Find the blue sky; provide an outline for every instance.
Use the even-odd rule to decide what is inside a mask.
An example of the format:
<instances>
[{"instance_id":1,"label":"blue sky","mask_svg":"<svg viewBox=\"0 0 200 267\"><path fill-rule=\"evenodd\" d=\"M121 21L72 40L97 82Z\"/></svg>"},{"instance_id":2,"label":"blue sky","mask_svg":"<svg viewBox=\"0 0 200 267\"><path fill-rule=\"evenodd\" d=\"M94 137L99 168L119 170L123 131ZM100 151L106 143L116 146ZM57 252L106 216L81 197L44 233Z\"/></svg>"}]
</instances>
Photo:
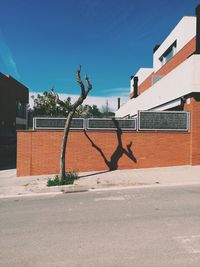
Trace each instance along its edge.
<instances>
[{"instance_id":1,"label":"blue sky","mask_svg":"<svg viewBox=\"0 0 200 267\"><path fill-rule=\"evenodd\" d=\"M33 92L42 92L54 86L59 93L78 94L79 90L75 80L75 73L78 66L82 63L83 73L87 72L93 85L92 96L100 96L104 98L127 95L129 86L129 78L141 67L152 67L152 48L163 40L184 15L195 15L195 8L200 2L196 0L84 0L5 0L1 0L0 30L0 72L11 75L23 83Z\"/></svg>"}]
</instances>

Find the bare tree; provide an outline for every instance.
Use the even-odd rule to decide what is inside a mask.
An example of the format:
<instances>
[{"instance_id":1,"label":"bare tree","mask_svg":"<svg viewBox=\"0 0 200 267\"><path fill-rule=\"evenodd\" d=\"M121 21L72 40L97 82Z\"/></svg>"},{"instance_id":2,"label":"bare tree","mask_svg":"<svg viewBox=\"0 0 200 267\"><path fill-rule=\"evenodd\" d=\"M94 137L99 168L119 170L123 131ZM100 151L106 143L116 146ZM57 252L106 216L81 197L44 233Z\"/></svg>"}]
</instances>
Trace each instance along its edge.
<instances>
[{"instance_id":1,"label":"bare tree","mask_svg":"<svg viewBox=\"0 0 200 267\"><path fill-rule=\"evenodd\" d=\"M68 137L70 126L72 119L77 109L83 102L86 98L89 92L92 88L92 84L91 84L87 75L85 75L85 77L86 89L84 83L82 82L81 75L81 65L80 67L77 71L76 76L77 81L81 89L80 95L76 102L72 105L71 109L68 114L65 124L63 137L61 146L60 163L60 180L66 179L65 178L65 164L66 148ZM58 99L58 104L61 100Z\"/></svg>"}]
</instances>

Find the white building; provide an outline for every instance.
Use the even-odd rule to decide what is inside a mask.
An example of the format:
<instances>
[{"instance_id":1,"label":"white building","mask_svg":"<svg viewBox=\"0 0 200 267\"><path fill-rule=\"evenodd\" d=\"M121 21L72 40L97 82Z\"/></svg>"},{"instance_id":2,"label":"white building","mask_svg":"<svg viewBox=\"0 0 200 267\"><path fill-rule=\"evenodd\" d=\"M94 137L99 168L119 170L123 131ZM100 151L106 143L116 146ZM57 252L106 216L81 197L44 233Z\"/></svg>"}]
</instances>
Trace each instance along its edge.
<instances>
[{"instance_id":1,"label":"white building","mask_svg":"<svg viewBox=\"0 0 200 267\"><path fill-rule=\"evenodd\" d=\"M119 109L115 113L116 117L132 117L137 115L138 110L184 110L184 103L190 103L190 95L193 93L200 93L200 4L196 9L196 17L183 17L181 20L163 42L161 45L154 48L153 59L153 68L140 68L136 74L131 78L130 87L130 99Z\"/></svg>"}]
</instances>

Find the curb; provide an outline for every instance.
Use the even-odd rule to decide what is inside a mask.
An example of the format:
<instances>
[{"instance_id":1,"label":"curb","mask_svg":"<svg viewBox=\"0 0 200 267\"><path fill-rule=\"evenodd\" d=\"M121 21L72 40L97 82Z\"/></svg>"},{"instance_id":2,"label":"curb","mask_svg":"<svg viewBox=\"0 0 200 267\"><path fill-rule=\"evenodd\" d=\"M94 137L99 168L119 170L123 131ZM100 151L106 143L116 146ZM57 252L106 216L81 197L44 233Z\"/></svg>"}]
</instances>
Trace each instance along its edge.
<instances>
[{"instance_id":1,"label":"curb","mask_svg":"<svg viewBox=\"0 0 200 267\"><path fill-rule=\"evenodd\" d=\"M63 193L61 192L49 192L44 193L30 193L26 194L10 195L6 195L0 196L0 199L17 198L27 197L42 196L57 195L59 195Z\"/></svg>"},{"instance_id":2,"label":"curb","mask_svg":"<svg viewBox=\"0 0 200 267\"><path fill-rule=\"evenodd\" d=\"M89 190L90 187L88 186L71 185L65 185L63 186L56 186L48 187L32 191L34 192L32 193L48 193L46 192L51 193L49 192L55 193L53 192L67 193L84 192L90 191Z\"/></svg>"},{"instance_id":3,"label":"curb","mask_svg":"<svg viewBox=\"0 0 200 267\"><path fill-rule=\"evenodd\" d=\"M24 193L19 193L15 195L0 195L0 199L15 198L29 197L42 196L59 195L63 194L76 193L90 192L107 191L112 191L133 189L150 188L172 187L177 186L182 186L182 187L186 186L199 185L200 187L200 183L194 182L190 182L192 183L182 183L162 184L157 183L151 184L145 184L125 186L114 185L110 186L100 186L94 187L84 186L74 185L56 186L44 188L43 189L33 190L32 192Z\"/></svg>"},{"instance_id":4,"label":"curb","mask_svg":"<svg viewBox=\"0 0 200 267\"><path fill-rule=\"evenodd\" d=\"M87 192L89 191L89 187L85 186L69 185L65 185L67 186L58 186L43 188L44 189L33 190L31 193L30 191L27 193L19 193L15 195L0 195L0 199L13 198L29 197L40 196L56 195L72 193L78 193Z\"/></svg>"},{"instance_id":5,"label":"curb","mask_svg":"<svg viewBox=\"0 0 200 267\"><path fill-rule=\"evenodd\" d=\"M121 186L115 185L117 186L108 187L102 188L104 187L91 188L87 191L91 192L106 191L124 190L132 189L151 188L155 188L172 187L180 186L182 187L187 186L191 186L195 185L200 186L200 183L198 182L192 182L188 183L180 183L162 184L158 183L146 184L137 185L139 184L127 186Z\"/></svg>"}]
</instances>

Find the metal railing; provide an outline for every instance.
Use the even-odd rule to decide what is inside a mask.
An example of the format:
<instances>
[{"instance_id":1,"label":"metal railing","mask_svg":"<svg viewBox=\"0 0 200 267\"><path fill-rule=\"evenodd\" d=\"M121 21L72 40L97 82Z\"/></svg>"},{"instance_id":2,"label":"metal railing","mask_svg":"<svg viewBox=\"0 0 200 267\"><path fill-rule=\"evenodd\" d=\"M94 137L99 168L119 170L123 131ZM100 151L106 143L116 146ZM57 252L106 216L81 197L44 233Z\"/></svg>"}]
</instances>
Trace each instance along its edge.
<instances>
[{"instance_id":1,"label":"metal railing","mask_svg":"<svg viewBox=\"0 0 200 267\"><path fill-rule=\"evenodd\" d=\"M101 130L118 130L116 129L135 131L137 130L137 124L136 119L125 119L103 118L91 118L87 119L81 118L73 118L70 127L70 129L83 129L88 130L86 129ZM41 117L36 117L34 118L33 119L33 129L36 130L46 129L53 130L64 129L66 118Z\"/></svg>"},{"instance_id":2,"label":"metal railing","mask_svg":"<svg viewBox=\"0 0 200 267\"><path fill-rule=\"evenodd\" d=\"M137 118L128 119L110 118L73 118L69 129L80 130L114 130L137 131L181 131L190 132L190 112L178 111L139 111ZM51 130L60 130L64 129L66 118L45 117L34 117L33 120L33 130L44 130L46 129Z\"/></svg>"},{"instance_id":3,"label":"metal railing","mask_svg":"<svg viewBox=\"0 0 200 267\"><path fill-rule=\"evenodd\" d=\"M190 129L190 112L178 111L139 111L138 114L138 131L184 131L188 132Z\"/></svg>"},{"instance_id":4,"label":"metal railing","mask_svg":"<svg viewBox=\"0 0 200 267\"><path fill-rule=\"evenodd\" d=\"M47 117L36 117L34 118L33 119L33 128L34 130L45 129L57 130L62 129L60 130L64 129L65 121L66 123L66 118ZM73 120L72 118L71 127L69 128L74 129L83 129L85 128L84 119L82 118L74 118Z\"/></svg>"}]
</instances>

